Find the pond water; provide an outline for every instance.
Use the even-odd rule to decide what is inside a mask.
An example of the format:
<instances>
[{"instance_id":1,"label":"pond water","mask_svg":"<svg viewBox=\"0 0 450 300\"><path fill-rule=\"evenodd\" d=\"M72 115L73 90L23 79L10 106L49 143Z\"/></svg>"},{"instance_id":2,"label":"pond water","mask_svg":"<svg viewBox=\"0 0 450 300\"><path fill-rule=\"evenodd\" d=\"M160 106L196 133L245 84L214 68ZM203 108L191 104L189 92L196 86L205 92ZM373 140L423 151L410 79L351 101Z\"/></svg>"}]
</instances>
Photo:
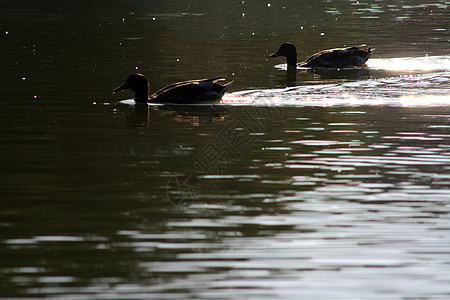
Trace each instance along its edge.
<instances>
[{"instance_id":1,"label":"pond water","mask_svg":"<svg viewBox=\"0 0 450 300\"><path fill-rule=\"evenodd\" d=\"M450 49L448 1L288 0L275 3L259 1L155 1L20 1L0 1L0 70L1 131L0 164L0 298L101 299L446 299L450 298ZM132 72L140 72L149 77L152 91L179 80L223 76L234 82L219 105L167 106L133 106L130 93L110 94ZM354 69L287 72L283 59L267 59L285 40L296 44L300 60L317 51L328 48L364 44L377 49L365 68Z\"/></svg>"}]
</instances>

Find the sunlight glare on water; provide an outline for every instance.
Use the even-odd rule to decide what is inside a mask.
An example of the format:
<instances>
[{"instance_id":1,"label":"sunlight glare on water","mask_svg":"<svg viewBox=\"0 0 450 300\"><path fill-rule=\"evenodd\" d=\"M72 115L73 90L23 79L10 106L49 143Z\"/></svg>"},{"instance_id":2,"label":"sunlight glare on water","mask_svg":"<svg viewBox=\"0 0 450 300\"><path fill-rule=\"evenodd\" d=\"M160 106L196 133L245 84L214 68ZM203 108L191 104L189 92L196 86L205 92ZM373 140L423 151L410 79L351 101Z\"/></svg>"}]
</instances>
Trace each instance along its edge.
<instances>
[{"instance_id":1,"label":"sunlight glare on water","mask_svg":"<svg viewBox=\"0 0 450 300\"><path fill-rule=\"evenodd\" d=\"M406 57L398 58L382 59L372 58L367 61L367 65L369 69L375 69L391 71L423 71L427 72L436 71L443 71L450 72L450 56L427 56L425 57Z\"/></svg>"},{"instance_id":2,"label":"sunlight glare on water","mask_svg":"<svg viewBox=\"0 0 450 300\"><path fill-rule=\"evenodd\" d=\"M0 125L0 299L247 299L254 300L293 299L341 300L406 299L441 300L450 298L450 83L448 43L449 0L370 1L366 0L243 1L159 0L90 1L88 6L79 1L0 1L1 30ZM149 80L151 93L180 80L220 77L233 82L221 103L204 105L136 105L133 91L111 94L131 73L142 72ZM296 44L299 61L320 50L362 44L377 48L364 68L287 70L284 58L268 58L285 40Z\"/></svg>"},{"instance_id":3,"label":"sunlight glare on water","mask_svg":"<svg viewBox=\"0 0 450 300\"><path fill-rule=\"evenodd\" d=\"M325 84L312 81L300 86L266 90L262 89L236 92L226 94L223 99L223 103L230 104L309 106L356 105L389 105L400 106L423 105L450 105L450 59L447 55L437 57L409 58L376 59L370 60L366 70L361 68L340 70L343 72L357 72L364 71L369 78L372 71L374 78L355 81L341 81L334 83ZM405 74L391 74L387 77L378 75L380 71L410 72ZM275 66L281 70L286 70L286 64ZM312 72L325 72L325 70L318 70Z\"/></svg>"}]
</instances>

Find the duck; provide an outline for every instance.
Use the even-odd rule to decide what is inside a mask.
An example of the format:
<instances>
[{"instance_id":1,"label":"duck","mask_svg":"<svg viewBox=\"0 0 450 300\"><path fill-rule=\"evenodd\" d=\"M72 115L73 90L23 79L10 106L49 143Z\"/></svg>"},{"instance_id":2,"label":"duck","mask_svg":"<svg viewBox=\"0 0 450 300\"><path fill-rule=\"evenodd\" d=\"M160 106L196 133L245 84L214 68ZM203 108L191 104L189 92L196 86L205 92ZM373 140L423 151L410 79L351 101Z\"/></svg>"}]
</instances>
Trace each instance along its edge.
<instances>
[{"instance_id":1,"label":"duck","mask_svg":"<svg viewBox=\"0 0 450 300\"><path fill-rule=\"evenodd\" d=\"M122 85L114 89L113 92L114 93L129 89L135 92L134 100L139 103L181 104L212 103L219 101L232 83L232 81L224 85L219 84L217 83L226 79L221 77L206 79L191 80L174 83L161 89L149 96L149 84L147 78L141 74L131 74Z\"/></svg>"},{"instance_id":2,"label":"duck","mask_svg":"<svg viewBox=\"0 0 450 300\"><path fill-rule=\"evenodd\" d=\"M278 51L270 55L269 58L277 57L281 56L286 57L288 68L292 67L294 68L298 67L317 68L336 68L359 67L363 67L375 49L369 47L365 50L366 44L351 47L323 50L310 56L304 61L297 64L297 53L295 45L289 42L285 42L279 47Z\"/></svg>"}]
</instances>

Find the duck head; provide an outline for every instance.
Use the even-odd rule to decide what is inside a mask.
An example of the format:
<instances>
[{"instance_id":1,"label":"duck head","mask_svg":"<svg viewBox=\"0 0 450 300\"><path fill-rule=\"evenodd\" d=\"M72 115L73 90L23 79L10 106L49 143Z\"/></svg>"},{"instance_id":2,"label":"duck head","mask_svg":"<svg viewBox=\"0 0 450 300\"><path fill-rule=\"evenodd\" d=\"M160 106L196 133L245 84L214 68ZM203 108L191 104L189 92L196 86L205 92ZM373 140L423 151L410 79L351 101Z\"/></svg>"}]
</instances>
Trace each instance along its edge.
<instances>
[{"instance_id":1,"label":"duck head","mask_svg":"<svg viewBox=\"0 0 450 300\"><path fill-rule=\"evenodd\" d=\"M135 95L134 100L138 102L147 102L148 100L149 86L147 79L141 74L131 74L122 85L113 90L113 93L116 93L125 90L129 89L135 92Z\"/></svg>"},{"instance_id":2,"label":"duck head","mask_svg":"<svg viewBox=\"0 0 450 300\"><path fill-rule=\"evenodd\" d=\"M281 45L277 52L273 53L274 54L269 55L269 58L277 57L281 56L286 57L288 67L292 67L296 68L297 64L297 54L296 47L291 43L286 42Z\"/></svg>"}]
</instances>

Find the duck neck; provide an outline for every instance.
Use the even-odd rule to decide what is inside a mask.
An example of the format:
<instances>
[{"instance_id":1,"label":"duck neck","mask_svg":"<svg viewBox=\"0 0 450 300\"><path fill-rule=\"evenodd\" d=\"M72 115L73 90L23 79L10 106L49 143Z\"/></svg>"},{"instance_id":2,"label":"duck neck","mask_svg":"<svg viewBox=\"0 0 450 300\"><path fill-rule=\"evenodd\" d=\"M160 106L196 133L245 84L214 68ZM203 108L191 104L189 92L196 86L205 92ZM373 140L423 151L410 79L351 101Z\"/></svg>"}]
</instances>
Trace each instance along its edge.
<instances>
[{"instance_id":1,"label":"duck neck","mask_svg":"<svg viewBox=\"0 0 450 300\"><path fill-rule=\"evenodd\" d=\"M146 86L142 86L144 87L135 90L135 95L134 100L137 102L146 102L148 101L148 97L149 89L148 85Z\"/></svg>"},{"instance_id":2,"label":"duck neck","mask_svg":"<svg viewBox=\"0 0 450 300\"><path fill-rule=\"evenodd\" d=\"M287 61L287 66L290 68L296 68L297 66L297 59L296 55L291 55L286 57Z\"/></svg>"}]
</instances>

